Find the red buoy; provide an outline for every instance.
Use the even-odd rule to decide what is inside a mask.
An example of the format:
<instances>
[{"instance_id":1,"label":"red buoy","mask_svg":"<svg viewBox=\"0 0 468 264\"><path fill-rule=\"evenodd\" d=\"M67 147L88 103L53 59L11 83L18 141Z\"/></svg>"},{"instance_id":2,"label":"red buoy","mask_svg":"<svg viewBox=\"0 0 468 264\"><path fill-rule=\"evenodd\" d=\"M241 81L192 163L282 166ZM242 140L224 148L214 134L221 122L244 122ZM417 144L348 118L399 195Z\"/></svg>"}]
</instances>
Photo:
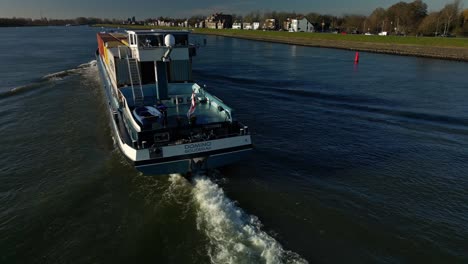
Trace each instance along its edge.
<instances>
[{"instance_id":1,"label":"red buoy","mask_svg":"<svg viewBox=\"0 0 468 264\"><path fill-rule=\"evenodd\" d=\"M354 61L356 64L359 63L359 52L356 52L355 56L355 60Z\"/></svg>"}]
</instances>

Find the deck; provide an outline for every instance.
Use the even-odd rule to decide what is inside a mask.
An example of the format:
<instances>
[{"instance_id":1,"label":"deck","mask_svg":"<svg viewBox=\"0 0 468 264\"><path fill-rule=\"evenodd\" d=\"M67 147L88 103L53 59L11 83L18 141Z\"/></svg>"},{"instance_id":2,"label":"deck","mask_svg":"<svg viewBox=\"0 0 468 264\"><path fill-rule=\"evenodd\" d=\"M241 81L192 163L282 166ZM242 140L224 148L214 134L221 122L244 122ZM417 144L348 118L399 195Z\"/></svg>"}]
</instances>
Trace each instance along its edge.
<instances>
[{"instance_id":1,"label":"deck","mask_svg":"<svg viewBox=\"0 0 468 264\"><path fill-rule=\"evenodd\" d=\"M226 113L218 111L218 109L207 103L205 104L198 103L192 116L196 117L196 124L205 124L223 122L227 120ZM179 125L185 125L189 123L187 117L187 113L191 105L185 104L180 104L175 106L167 108L167 114L168 118L167 127L176 127ZM182 124L179 123L182 122Z\"/></svg>"}]
</instances>

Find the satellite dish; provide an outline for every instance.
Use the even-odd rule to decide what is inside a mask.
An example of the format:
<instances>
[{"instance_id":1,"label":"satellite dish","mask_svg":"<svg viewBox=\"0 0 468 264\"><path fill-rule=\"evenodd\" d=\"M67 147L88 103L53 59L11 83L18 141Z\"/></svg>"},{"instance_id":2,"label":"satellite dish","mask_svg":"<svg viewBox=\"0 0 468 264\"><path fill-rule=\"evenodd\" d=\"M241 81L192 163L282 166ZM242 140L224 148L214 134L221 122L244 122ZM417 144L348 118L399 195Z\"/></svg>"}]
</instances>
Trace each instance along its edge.
<instances>
[{"instance_id":1,"label":"satellite dish","mask_svg":"<svg viewBox=\"0 0 468 264\"><path fill-rule=\"evenodd\" d=\"M167 34L164 39L164 42L167 47L173 47L175 44L175 39L173 35L169 34Z\"/></svg>"}]
</instances>

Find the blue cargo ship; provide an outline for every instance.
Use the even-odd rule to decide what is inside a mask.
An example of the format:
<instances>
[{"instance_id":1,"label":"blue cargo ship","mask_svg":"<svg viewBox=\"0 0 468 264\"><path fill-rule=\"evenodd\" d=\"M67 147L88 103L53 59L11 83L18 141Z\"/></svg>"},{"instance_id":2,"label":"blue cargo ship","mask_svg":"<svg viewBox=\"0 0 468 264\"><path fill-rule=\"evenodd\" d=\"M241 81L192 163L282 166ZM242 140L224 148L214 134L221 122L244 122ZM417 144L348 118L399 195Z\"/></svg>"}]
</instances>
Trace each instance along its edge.
<instances>
[{"instance_id":1,"label":"blue cargo ship","mask_svg":"<svg viewBox=\"0 0 468 264\"><path fill-rule=\"evenodd\" d=\"M102 32L97 34L98 48L96 52L97 62L104 88L111 117L111 127L115 142L127 159L140 171L145 174L154 175L173 173L185 173L224 166L239 161L252 151L253 147L248 127L236 120L233 109L192 80L192 59L196 54L196 48L189 44L189 31L143 30L123 33L110 33Z\"/></svg>"}]
</instances>

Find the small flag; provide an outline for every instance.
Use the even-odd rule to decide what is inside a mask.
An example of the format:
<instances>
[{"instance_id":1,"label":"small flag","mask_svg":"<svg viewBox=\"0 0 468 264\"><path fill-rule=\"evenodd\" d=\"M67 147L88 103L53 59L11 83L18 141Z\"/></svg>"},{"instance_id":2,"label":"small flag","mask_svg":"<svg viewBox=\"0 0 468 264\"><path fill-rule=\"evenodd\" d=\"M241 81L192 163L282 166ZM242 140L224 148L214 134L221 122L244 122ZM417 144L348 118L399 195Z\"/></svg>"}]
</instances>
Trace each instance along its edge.
<instances>
[{"instance_id":1,"label":"small flag","mask_svg":"<svg viewBox=\"0 0 468 264\"><path fill-rule=\"evenodd\" d=\"M190 120L191 115L194 113L196 106L195 95L194 91L192 94L191 101L191 106L188 111L187 114L187 118Z\"/></svg>"}]
</instances>

